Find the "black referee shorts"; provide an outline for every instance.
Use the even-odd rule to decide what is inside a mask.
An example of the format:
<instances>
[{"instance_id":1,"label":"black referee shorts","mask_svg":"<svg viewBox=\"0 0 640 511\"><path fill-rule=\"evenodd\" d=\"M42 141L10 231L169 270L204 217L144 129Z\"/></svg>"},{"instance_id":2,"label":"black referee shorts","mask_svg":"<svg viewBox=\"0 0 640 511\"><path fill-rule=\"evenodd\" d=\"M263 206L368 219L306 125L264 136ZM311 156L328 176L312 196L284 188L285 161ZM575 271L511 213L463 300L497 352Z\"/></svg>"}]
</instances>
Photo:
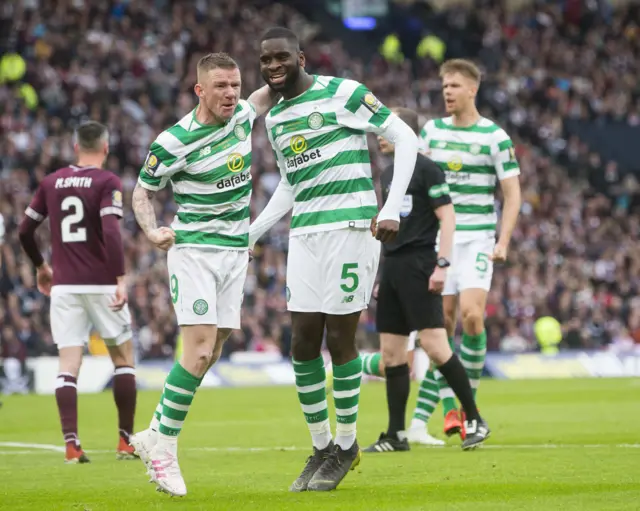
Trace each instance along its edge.
<instances>
[{"instance_id":1,"label":"black referee shorts","mask_svg":"<svg viewBox=\"0 0 640 511\"><path fill-rule=\"evenodd\" d=\"M423 249L385 257L382 266L382 273L378 293L376 319L378 332L408 336L413 330L444 328L444 321L442 295L429 292L429 279L436 265L437 257L435 253L425 253Z\"/></svg>"}]
</instances>

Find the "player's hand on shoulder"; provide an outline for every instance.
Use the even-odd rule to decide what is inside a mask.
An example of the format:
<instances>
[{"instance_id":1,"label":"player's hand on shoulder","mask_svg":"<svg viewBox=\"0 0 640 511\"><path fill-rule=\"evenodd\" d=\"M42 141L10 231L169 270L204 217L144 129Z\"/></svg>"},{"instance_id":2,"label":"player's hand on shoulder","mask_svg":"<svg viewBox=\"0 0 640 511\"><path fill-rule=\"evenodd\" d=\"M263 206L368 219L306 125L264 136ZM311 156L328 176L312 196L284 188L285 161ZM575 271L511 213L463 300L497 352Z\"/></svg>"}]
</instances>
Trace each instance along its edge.
<instances>
[{"instance_id":1,"label":"player's hand on shoulder","mask_svg":"<svg viewBox=\"0 0 640 511\"><path fill-rule=\"evenodd\" d=\"M433 293L440 294L443 292L446 278L446 268L436 267L431 276L429 280L429 291Z\"/></svg>"},{"instance_id":2,"label":"player's hand on shoulder","mask_svg":"<svg viewBox=\"0 0 640 511\"><path fill-rule=\"evenodd\" d=\"M40 267L37 268L37 287L40 292L46 296L50 296L53 279L53 272L51 268L47 263L43 263Z\"/></svg>"},{"instance_id":3,"label":"player's hand on shoulder","mask_svg":"<svg viewBox=\"0 0 640 511\"><path fill-rule=\"evenodd\" d=\"M149 240L158 248L167 252L175 242L175 232L171 228L163 226L155 229L149 232L148 235Z\"/></svg>"}]
</instances>

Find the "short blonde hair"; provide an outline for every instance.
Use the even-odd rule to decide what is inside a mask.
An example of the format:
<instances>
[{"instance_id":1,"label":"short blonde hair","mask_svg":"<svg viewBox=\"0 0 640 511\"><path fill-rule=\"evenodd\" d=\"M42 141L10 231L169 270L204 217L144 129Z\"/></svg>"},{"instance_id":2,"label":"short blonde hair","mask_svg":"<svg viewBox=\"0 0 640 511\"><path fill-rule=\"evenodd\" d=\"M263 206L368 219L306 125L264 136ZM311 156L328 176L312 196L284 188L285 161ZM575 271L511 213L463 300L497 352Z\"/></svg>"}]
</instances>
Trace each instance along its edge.
<instances>
[{"instance_id":1,"label":"short blonde hair","mask_svg":"<svg viewBox=\"0 0 640 511\"><path fill-rule=\"evenodd\" d=\"M217 68L228 69L233 69L238 68L237 62L226 53L222 52L217 53L211 53L202 57L198 62L197 67L197 71L199 78L203 72L204 73Z\"/></svg>"},{"instance_id":2,"label":"short blonde hair","mask_svg":"<svg viewBox=\"0 0 640 511\"><path fill-rule=\"evenodd\" d=\"M481 81L481 72L477 65L471 61L466 59L452 59L446 61L441 65L439 73L441 79L446 74L454 73L458 72L464 76L473 80L479 85Z\"/></svg>"}]
</instances>

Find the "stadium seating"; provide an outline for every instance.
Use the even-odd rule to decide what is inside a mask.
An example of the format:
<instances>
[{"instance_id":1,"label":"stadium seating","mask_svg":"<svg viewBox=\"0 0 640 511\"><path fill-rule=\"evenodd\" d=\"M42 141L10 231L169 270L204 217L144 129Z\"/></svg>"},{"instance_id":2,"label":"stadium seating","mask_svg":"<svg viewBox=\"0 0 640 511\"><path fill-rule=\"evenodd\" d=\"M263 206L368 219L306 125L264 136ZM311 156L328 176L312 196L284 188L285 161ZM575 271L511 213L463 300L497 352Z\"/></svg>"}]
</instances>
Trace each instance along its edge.
<instances>
[{"instance_id":1,"label":"stadium seating","mask_svg":"<svg viewBox=\"0 0 640 511\"><path fill-rule=\"evenodd\" d=\"M631 127L640 124L640 29L632 22L637 13L629 9L565 30L556 30L564 15L558 7L529 8L510 14L484 1L470 37L482 43L474 56L487 72L481 96L481 111L501 124L513 136L521 165L524 203L507 266L496 270L487 309L490 350L536 350L533 325L536 318L550 314L563 324L562 349L640 344L640 188L637 169L611 159L603 148L587 146L589 123L617 122ZM123 2L110 11L98 0L64 3L61 9L54 0L40 0L16 9L8 35L3 35L6 52L0 65L0 209L6 226L0 283L0 336L18 337L30 356L55 353L48 326L48 301L35 290L33 271L18 245L17 225L37 183L47 173L73 158L71 132L78 123L90 118L109 124L112 148L106 167L122 175L127 206L148 147L156 134L194 107L195 61L208 51L227 51L240 63L244 97L262 84L257 67L257 34L270 25L284 24L301 34L312 72L352 77L367 84L386 104L416 108L427 118L442 112L436 62L429 58L392 64L378 54L366 62L349 56L343 41L319 39L320 29L292 8L268 2L223 2L204 11L205 2L154 2L156 8L147 10ZM284 294L287 230L284 220L260 243L245 286L243 327L226 345L225 354L240 350L277 351L288 354L291 336ZM127 269L130 276L130 304L142 358L172 357L177 331L170 303L164 254L151 249L128 207L124 222ZM254 135L252 218L263 208L280 179L261 122ZM377 342L371 313L362 316L358 339L365 346ZM166 190L157 212L168 225L174 208ZM460 11L437 14L460 30ZM611 49L610 31L624 34ZM40 230L40 246L47 247L47 230ZM384 161L377 153L373 159L376 173Z\"/></svg>"}]
</instances>

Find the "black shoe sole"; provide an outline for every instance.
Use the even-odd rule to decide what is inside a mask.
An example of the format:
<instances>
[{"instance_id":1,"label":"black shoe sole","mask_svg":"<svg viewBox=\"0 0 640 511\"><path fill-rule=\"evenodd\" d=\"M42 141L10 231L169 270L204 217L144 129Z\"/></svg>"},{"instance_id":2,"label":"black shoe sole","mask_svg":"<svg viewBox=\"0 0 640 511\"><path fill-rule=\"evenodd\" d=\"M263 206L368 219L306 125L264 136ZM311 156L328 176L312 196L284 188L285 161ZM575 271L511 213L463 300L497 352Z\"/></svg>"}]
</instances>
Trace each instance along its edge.
<instances>
[{"instance_id":1,"label":"black shoe sole","mask_svg":"<svg viewBox=\"0 0 640 511\"><path fill-rule=\"evenodd\" d=\"M454 436L455 435L460 434L461 430L461 427L456 426L444 431L445 435L448 437Z\"/></svg>"}]
</instances>

